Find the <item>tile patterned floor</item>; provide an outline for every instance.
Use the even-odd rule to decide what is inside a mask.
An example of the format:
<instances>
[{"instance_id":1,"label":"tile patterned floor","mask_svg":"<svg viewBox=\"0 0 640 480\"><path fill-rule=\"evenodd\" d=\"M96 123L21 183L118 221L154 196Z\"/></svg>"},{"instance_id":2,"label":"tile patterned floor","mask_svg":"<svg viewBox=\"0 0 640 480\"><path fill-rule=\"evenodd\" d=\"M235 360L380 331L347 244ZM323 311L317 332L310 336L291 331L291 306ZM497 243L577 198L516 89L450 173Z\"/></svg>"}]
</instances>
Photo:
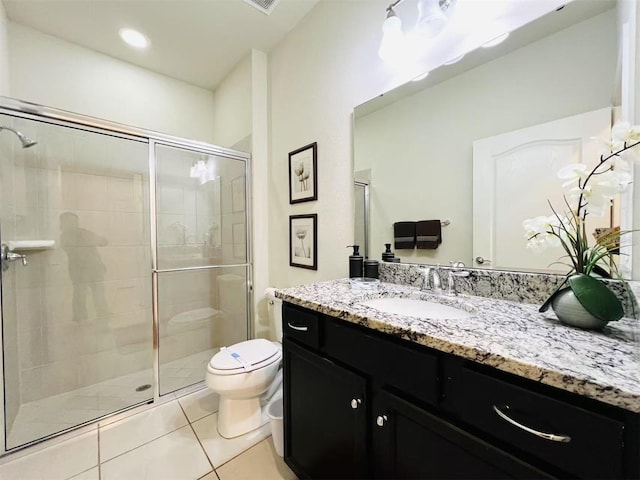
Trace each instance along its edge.
<instances>
[{"instance_id":1,"label":"tile patterned floor","mask_svg":"<svg viewBox=\"0 0 640 480\"><path fill-rule=\"evenodd\" d=\"M105 381L86 387L21 405L6 443L12 448L61 431L72 428L76 425L91 421L153 398L153 389L136 392L136 387L152 383L153 375L151 370L145 370ZM204 376L207 363L218 349L211 349L163 364L160 368L161 387L163 391L170 392L200 382Z\"/></svg>"},{"instance_id":2,"label":"tile patterned floor","mask_svg":"<svg viewBox=\"0 0 640 480\"><path fill-rule=\"evenodd\" d=\"M17 458L10 456L0 459L0 479L5 480L227 480L292 480L296 477L276 453L270 435L269 424L238 438L228 440L219 436L216 426L217 420L218 398L214 392L204 389L116 421L98 423L93 430Z\"/></svg>"}]
</instances>

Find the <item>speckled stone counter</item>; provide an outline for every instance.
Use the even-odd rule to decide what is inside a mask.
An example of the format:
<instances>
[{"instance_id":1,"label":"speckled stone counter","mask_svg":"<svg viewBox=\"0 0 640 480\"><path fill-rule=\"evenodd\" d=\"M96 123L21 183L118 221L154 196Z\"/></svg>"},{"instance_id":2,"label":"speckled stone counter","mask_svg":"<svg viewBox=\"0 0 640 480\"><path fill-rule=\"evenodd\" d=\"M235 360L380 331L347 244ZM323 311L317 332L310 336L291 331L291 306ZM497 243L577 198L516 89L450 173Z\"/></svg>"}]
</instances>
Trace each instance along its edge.
<instances>
[{"instance_id":1,"label":"speckled stone counter","mask_svg":"<svg viewBox=\"0 0 640 480\"><path fill-rule=\"evenodd\" d=\"M485 269L464 268L469 272L469 276L456 278L457 291L462 294L513 301L520 303L542 304L557 288L564 281L565 276L526 272L505 271ZM424 286L424 270L427 265L391 263L381 262L379 268L381 281L397 284L419 287ZM627 281L627 287L617 280L604 280L622 302L626 315L631 316L637 316L640 311L638 304L640 300L640 281ZM446 267L437 267L444 285L447 284L450 268Z\"/></svg>"},{"instance_id":2,"label":"speckled stone counter","mask_svg":"<svg viewBox=\"0 0 640 480\"><path fill-rule=\"evenodd\" d=\"M285 301L353 323L455 355L536 381L613 405L635 412L640 412L640 328L637 320L627 319L609 323L602 332L580 330L560 324L552 312L538 313L538 305L462 295L458 296L434 295L414 287L381 282L375 291L363 291L352 287L348 279L343 279L277 290L275 295ZM382 297L402 297L434 301L472 312L472 317L460 319L423 319L382 312L359 304L364 300Z\"/></svg>"}]
</instances>

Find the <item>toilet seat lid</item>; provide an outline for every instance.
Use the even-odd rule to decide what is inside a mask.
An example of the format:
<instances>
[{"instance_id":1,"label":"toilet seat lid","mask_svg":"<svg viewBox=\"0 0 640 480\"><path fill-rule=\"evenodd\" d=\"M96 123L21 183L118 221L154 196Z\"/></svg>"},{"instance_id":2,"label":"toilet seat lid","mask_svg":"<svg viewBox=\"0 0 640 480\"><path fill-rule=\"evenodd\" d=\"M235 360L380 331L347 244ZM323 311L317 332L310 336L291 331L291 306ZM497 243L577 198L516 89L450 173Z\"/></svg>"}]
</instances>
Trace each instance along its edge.
<instances>
[{"instance_id":1,"label":"toilet seat lid","mask_svg":"<svg viewBox=\"0 0 640 480\"><path fill-rule=\"evenodd\" d=\"M264 362L277 355L279 351L278 347L271 342L265 339L255 339L238 343L230 346L214 355L208 365L215 370L244 370L244 363L253 366Z\"/></svg>"}]
</instances>

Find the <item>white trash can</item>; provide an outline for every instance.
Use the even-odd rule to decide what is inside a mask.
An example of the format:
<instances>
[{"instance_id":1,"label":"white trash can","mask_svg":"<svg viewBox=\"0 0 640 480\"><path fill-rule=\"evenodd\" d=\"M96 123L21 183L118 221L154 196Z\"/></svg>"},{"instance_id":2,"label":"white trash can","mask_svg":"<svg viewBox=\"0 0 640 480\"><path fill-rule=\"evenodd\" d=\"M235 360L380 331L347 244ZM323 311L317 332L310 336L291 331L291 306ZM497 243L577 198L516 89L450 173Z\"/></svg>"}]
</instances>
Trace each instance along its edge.
<instances>
[{"instance_id":1,"label":"white trash can","mask_svg":"<svg viewBox=\"0 0 640 480\"><path fill-rule=\"evenodd\" d=\"M273 442L276 451L279 456L283 457L284 453L284 443L283 420L283 400L281 396L271 402L268 407L267 412L269 418Z\"/></svg>"}]
</instances>

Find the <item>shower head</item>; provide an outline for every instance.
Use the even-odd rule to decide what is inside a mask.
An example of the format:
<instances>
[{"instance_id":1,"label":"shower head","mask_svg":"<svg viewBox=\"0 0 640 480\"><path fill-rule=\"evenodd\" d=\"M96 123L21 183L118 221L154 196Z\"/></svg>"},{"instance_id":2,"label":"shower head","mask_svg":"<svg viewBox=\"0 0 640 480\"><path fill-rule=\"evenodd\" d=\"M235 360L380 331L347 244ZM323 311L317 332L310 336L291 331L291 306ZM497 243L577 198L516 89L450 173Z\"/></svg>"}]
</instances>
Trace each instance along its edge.
<instances>
[{"instance_id":1,"label":"shower head","mask_svg":"<svg viewBox=\"0 0 640 480\"><path fill-rule=\"evenodd\" d=\"M33 140L30 139L26 136L20 132L9 127L4 126L0 125L0 131L5 130L7 130L13 132L19 139L22 145L22 148L28 148L33 146L37 144L37 142Z\"/></svg>"}]
</instances>

